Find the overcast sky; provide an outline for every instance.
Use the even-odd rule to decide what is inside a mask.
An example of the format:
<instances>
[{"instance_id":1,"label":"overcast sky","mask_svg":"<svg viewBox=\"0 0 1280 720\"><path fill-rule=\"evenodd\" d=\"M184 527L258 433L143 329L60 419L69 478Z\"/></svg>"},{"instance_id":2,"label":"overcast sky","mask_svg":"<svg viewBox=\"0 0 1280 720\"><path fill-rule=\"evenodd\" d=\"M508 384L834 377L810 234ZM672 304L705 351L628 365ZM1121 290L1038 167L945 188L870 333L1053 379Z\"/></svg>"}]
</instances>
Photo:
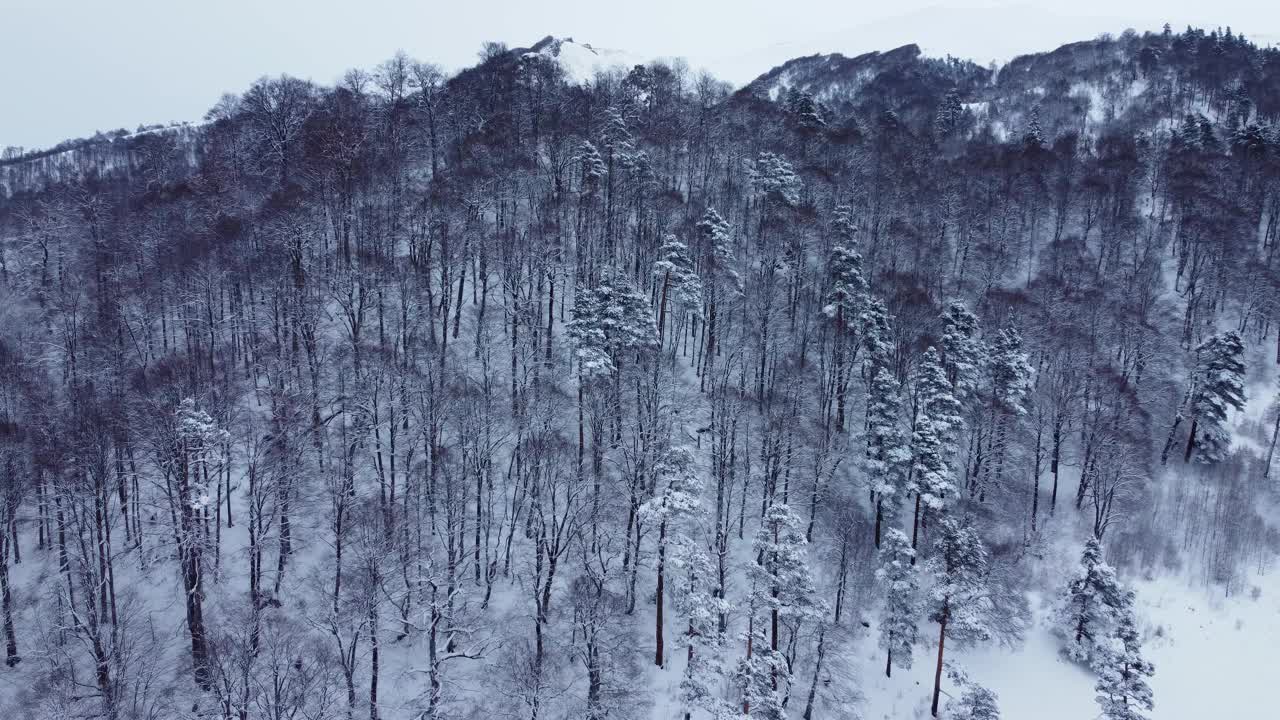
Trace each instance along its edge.
<instances>
[{"instance_id":1,"label":"overcast sky","mask_svg":"<svg viewBox=\"0 0 1280 720\"><path fill-rule=\"evenodd\" d=\"M548 33L648 57L682 56L732 82L743 83L790 57L823 52L854 54L917 42L930 54L952 54L987 62L1128 28L1157 30L1163 23L1232 27L1267 45L1280 40L1280 2L1261 0L1021 0L888 0L872 3L850 0L647 0L643 3L597 0L9 0L0 2L0 146L46 147L65 139L137 124L199 119L224 91L243 91L257 76L287 73L329 85L350 67L370 68L399 49L453 69L472 64L483 40L502 40L513 46L529 45Z\"/></svg>"}]
</instances>

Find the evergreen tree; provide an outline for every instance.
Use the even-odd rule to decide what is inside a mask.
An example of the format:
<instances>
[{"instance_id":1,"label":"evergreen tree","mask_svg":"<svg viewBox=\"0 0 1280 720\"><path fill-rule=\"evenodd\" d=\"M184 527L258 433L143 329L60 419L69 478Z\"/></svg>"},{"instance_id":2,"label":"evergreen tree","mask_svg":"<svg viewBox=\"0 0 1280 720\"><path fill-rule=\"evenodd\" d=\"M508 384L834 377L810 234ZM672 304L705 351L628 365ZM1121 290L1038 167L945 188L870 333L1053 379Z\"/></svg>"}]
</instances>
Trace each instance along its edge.
<instances>
[{"instance_id":1,"label":"evergreen tree","mask_svg":"<svg viewBox=\"0 0 1280 720\"><path fill-rule=\"evenodd\" d=\"M831 283L822 312L834 320L833 357L836 373L835 383L836 401L836 430L843 431L845 422L847 390L852 371L851 365L858 352L850 340L856 332L869 298L868 286L862 270L862 256L857 250L856 226L849 206L841 206L836 209L832 227L835 239L828 261Z\"/></svg>"},{"instance_id":2,"label":"evergreen tree","mask_svg":"<svg viewBox=\"0 0 1280 720\"><path fill-rule=\"evenodd\" d=\"M213 499L210 495L209 480L211 475L209 468L221 462L220 450L229 437L229 433L219 427L212 417L204 410L197 408L195 400L189 397L181 400L175 413L177 429L176 437L178 446L174 451L184 453L189 464L204 471L190 473L189 494L183 501L196 511L208 508Z\"/></svg>"},{"instance_id":3,"label":"evergreen tree","mask_svg":"<svg viewBox=\"0 0 1280 720\"><path fill-rule=\"evenodd\" d=\"M998 484L1002 482L1011 424L1026 413L1026 402L1032 387L1032 371L1020 334L1015 327L1010 326L998 332L987 363L989 388L986 429L979 434L979 442L985 434L986 440L985 455L978 455L984 462L976 462L970 477L969 493L978 495L979 501L985 501L986 488L993 483Z\"/></svg>"},{"instance_id":4,"label":"evergreen tree","mask_svg":"<svg viewBox=\"0 0 1280 720\"><path fill-rule=\"evenodd\" d=\"M1190 403L1191 423L1184 459L1187 463L1194 457L1198 462L1211 463L1221 461L1230 447L1230 436L1226 424L1228 408L1242 409L1245 401L1243 384L1245 369L1243 361L1244 345L1241 336L1234 330L1210 337L1198 346L1196 352L1196 367Z\"/></svg>"},{"instance_id":5,"label":"evergreen tree","mask_svg":"<svg viewBox=\"0 0 1280 720\"><path fill-rule=\"evenodd\" d=\"M1125 600L1125 594L1113 569L1103 560L1101 544L1097 537L1091 537L1086 544L1080 560L1080 567L1077 573L1068 583L1054 614L1054 632L1066 642L1062 652L1069 658L1077 662L1094 665L1099 658L1100 643L1104 647L1117 622Z\"/></svg>"},{"instance_id":6,"label":"evergreen tree","mask_svg":"<svg viewBox=\"0 0 1280 720\"><path fill-rule=\"evenodd\" d=\"M591 192L598 188L606 174L607 170L604 160L595 145L588 141L583 141L580 146L577 157L580 169L582 181L582 187Z\"/></svg>"},{"instance_id":7,"label":"evergreen tree","mask_svg":"<svg viewBox=\"0 0 1280 720\"><path fill-rule=\"evenodd\" d=\"M1032 370L1026 353L1023 348L1023 341L1016 327L1010 326L999 332L991 350L990 368L993 400L999 410L1008 415L1023 415L1026 411L1025 403L1032 387Z\"/></svg>"},{"instance_id":8,"label":"evergreen tree","mask_svg":"<svg viewBox=\"0 0 1280 720\"><path fill-rule=\"evenodd\" d=\"M700 253L704 267L708 269L704 274L704 283L720 280L727 280L736 287L741 287L741 282L738 275L732 266L736 259L732 242L731 227L714 208L708 207L697 225L700 243Z\"/></svg>"},{"instance_id":9,"label":"evergreen tree","mask_svg":"<svg viewBox=\"0 0 1280 720\"><path fill-rule=\"evenodd\" d=\"M753 190L769 203L788 207L795 206L799 201L799 194L802 184L801 180L794 170L791 164L781 157L769 152L761 152L754 163L749 164L749 176Z\"/></svg>"},{"instance_id":10,"label":"evergreen tree","mask_svg":"<svg viewBox=\"0 0 1280 720\"><path fill-rule=\"evenodd\" d=\"M729 610L728 602L715 597L715 568L706 551L689 536L677 536L672 543L670 561L675 577L676 592L673 597L673 608L685 627L678 642L685 648L686 664L679 688L679 699L687 720L694 710L702 710L715 719L732 714L732 708L720 697L719 687L723 673L721 663L724 652L723 638L718 630L718 617Z\"/></svg>"},{"instance_id":11,"label":"evergreen tree","mask_svg":"<svg viewBox=\"0 0 1280 720\"><path fill-rule=\"evenodd\" d=\"M1045 146L1045 139L1039 116L1039 103L1032 107L1026 129L1023 135L1023 144L1026 149L1031 150L1042 150Z\"/></svg>"},{"instance_id":12,"label":"evergreen tree","mask_svg":"<svg viewBox=\"0 0 1280 720\"><path fill-rule=\"evenodd\" d=\"M969 683L965 687L963 692L959 699L947 705L947 720L999 720L1000 716L998 707L996 694L990 690L974 683Z\"/></svg>"},{"instance_id":13,"label":"evergreen tree","mask_svg":"<svg viewBox=\"0 0 1280 720\"><path fill-rule=\"evenodd\" d=\"M602 146L611 160L629 163L631 155L635 152L634 138L627 126L626 120L621 110L617 107L610 107L605 112L604 122L600 135Z\"/></svg>"},{"instance_id":14,"label":"evergreen tree","mask_svg":"<svg viewBox=\"0 0 1280 720\"><path fill-rule=\"evenodd\" d=\"M941 357L947 380L952 384L957 401L964 402L976 392L983 361L984 351L978 336L978 319L959 301L953 301L942 316L944 325L941 349Z\"/></svg>"},{"instance_id":15,"label":"evergreen tree","mask_svg":"<svg viewBox=\"0 0 1280 720\"><path fill-rule=\"evenodd\" d=\"M744 704L753 707L752 713L772 717L781 717L780 688L785 688L790 681L790 668L781 652L781 627L784 622L795 631L803 621L821 618L826 605L818 599L807 557L807 545L801 521L786 504L774 503L767 510L753 541L755 561L748 570L752 585L748 600L751 628L748 635L748 652L737 671L738 685L743 692ZM762 689L760 674L768 671L769 692Z\"/></svg>"},{"instance_id":16,"label":"evergreen tree","mask_svg":"<svg viewBox=\"0 0 1280 720\"><path fill-rule=\"evenodd\" d=\"M954 454L956 442L963 424L960 405L954 396L951 384L947 381L939 353L931 345L922 357L917 374L916 382L919 409L912 432L912 472L909 490L916 494L912 533L912 548L917 547L922 505L928 510L937 512L942 509L955 490L949 459Z\"/></svg>"},{"instance_id":17,"label":"evergreen tree","mask_svg":"<svg viewBox=\"0 0 1280 720\"><path fill-rule=\"evenodd\" d=\"M886 515L892 520L897 517L903 496L908 492L912 456L902 424L902 406L899 384L887 367L880 367L872 381L867 400L867 447L864 465L876 506L876 516L874 530L876 548L880 547L883 523Z\"/></svg>"},{"instance_id":18,"label":"evergreen tree","mask_svg":"<svg viewBox=\"0 0 1280 720\"><path fill-rule=\"evenodd\" d=\"M934 124L934 134L940 140L948 137L958 129L963 115L963 106L958 93L953 90L948 92L944 97L935 115Z\"/></svg>"},{"instance_id":19,"label":"evergreen tree","mask_svg":"<svg viewBox=\"0 0 1280 720\"><path fill-rule=\"evenodd\" d=\"M785 720L786 714L779 676L787 672L787 663L781 652L771 648L766 628L767 618L753 612L749 620L747 635L747 654L738 660L733 679L734 686L739 690L742 704L742 714L769 720Z\"/></svg>"},{"instance_id":20,"label":"evergreen tree","mask_svg":"<svg viewBox=\"0 0 1280 720\"><path fill-rule=\"evenodd\" d=\"M594 287L579 291L575 298L573 316L568 325L568 333L574 344L581 371L587 377L614 373L625 352L655 348L657 334L649 300L620 275L608 275Z\"/></svg>"},{"instance_id":21,"label":"evergreen tree","mask_svg":"<svg viewBox=\"0 0 1280 720\"><path fill-rule=\"evenodd\" d=\"M701 304L701 282L694 268L694 262L687 245L671 234L667 234L658 250L658 258L654 263L654 278L664 278L664 284L669 284L670 293L679 304L688 307L695 307Z\"/></svg>"},{"instance_id":22,"label":"evergreen tree","mask_svg":"<svg viewBox=\"0 0 1280 720\"><path fill-rule=\"evenodd\" d=\"M876 572L877 580L882 584L885 594L885 602L883 606L879 647L886 652L885 675L890 676L893 665L909 670L912 666L912 654L917 632L917 625L920 609L919 586L915 566L915 553L904 533L895 528L887 531L880 553L880 566Z\"/></svg>"},{"instance_id":23,"label":"evergreen tree","mask_svg":"<svg viewBox=\"0 0 1280 720\"><path fill-rule=\"evenodd\" d=\"M705 300L705 327L706 343L699 389L705 389L706 376L716 356L721 329L720 308L721 298L727 294L741 292L743 286L740 275L734 270L735 257L730 226L714 208L708 207L697 225L699 244L698 250L703 283L703 296Z\"/></svg>"},{"instance_id":24,"label":"evergreen tree","mask_svg":"<svg viewBox=\"0 0 1280 720\"><path fill-rule=\"evenodd\" d=\"M658 325L659 339L660 343L665 336L666 320L669 304L673 302L683 313L698 309L702 303L702 283L694 268L694 260L687 245L679 240L675 235L667 234L658 250L658 258L654 262L653 277L661 282Z\"/></svg>"},{"instance_id":25,"label":"evergreen tree","mask_svg":"<svg viewBox=\"0 0 1280 720\"><path fill-rule=\"evenodd\" d=\"M969 518L944 517L933 555L927 560L926 569L934 579L927 601L929 619L939 624L939 642L931 713L936 717L938 713L945 644L948 638L962 643L990 638L988 623L992 607L986 580L988 569L987 551Z\"/></svg>"},{"instance_id":26,"label":"evergreen tree","mask_svg":"<svg viewBox=\"0 0 1280 720\"><path fill-rule=\"evenodd\" d=\"M688 448L678 447L670 450L660 459L655 468L658 484L656 495L640 506L639 514L647 523L658 527L655 601L656 605L655 628L655 664L661 667L664 663L664 631L665 567L670 535L677 544L686 545L692 542L683 525L701 514L700 495L702 484L695 471L693 454Z\"/></svg>"},{"instance_id":27,"label":"evergreen tree","mask_svg":"<svg viewBox=\"0 0 1280 720\"><path fill-rule=\"evenodd\" d=\"M866 377L869 383L873 381L881 368L891 368L893 364L894 352L892 337L891 320L884 302L879 298L871 297L867 303L859 319L861 342L866 354L864 362L866 366Z\"/></svg>"},{"instance_id":28,"label":"evergreen tree","mask_svg":"<svg viewBox=\"0 0 1280 720\"><path fill-rule=\"evenodd\" d=\"M922 356L917 372L916 383L920 412L929 419L939 436L947 446L945 450L953 450L953 445L963 427L962 406L955 396L952 383L948 381L941 354L931 345Z\"/></svg>"},{"instance_id":29,"label":"evergreen tree","mask_svg":"<svg viewBox=\"0 0 1280 720\"><path fill-rule=\"evenodd\" d=\"M1128 593L1119 621L1102 656L1099 670L1100 678L1096 686L1097 698L1103 716L1108 720L1146 720L1145 712L1151 712L1154 706L1153 695L1146 679L1154 675L1154 666L1143 658L1141 651L1141 642L1134 615L1132 593Z\"/></svg>"},{"instance_id":30,"label":"evergreen tree","mask_svg":"<svg viewBox=\"0 0 1280 720\"><path fill-rule=\"evenodd\" d=\"M863 258L857 250L856 229L850 210L847 206L840 206L836 211L832 225L836 238L828 262L828 268L831 275L831 288L827 295L823 311L827 316L837 320L841 328L856 326L868 301L869 288L863 272Z\"/></svg>"},{"instance_id":31,"label":"evergreen tree","mask_svg":"<svg viewBox=\"0 0 1280 720\"><path fill-rule=\"evenodd\" d=\"M822 111L812 94L806 91L793 88L788 92L787 103L787 110L794 118L798 126L803 130L812 132L822 129L827 124L822 115Z\"/></svg>"},{"instance_id":32,"label":"evergreen tree","mask_svg":"<svg viewBox=\"0 0 1280 720\"><path fill-rule=\"evenodd\" d=\"M767 510L752 545L756 559L749 571L753 580L753 591L750 599L753 607L767 608L779 618L809 618L821 616L825 606L817 597L808 560L808 544L804 534L801 520L786 504L774 502ZM770 638L776 643L777 637Z\"/></svg>"}]
</instances>

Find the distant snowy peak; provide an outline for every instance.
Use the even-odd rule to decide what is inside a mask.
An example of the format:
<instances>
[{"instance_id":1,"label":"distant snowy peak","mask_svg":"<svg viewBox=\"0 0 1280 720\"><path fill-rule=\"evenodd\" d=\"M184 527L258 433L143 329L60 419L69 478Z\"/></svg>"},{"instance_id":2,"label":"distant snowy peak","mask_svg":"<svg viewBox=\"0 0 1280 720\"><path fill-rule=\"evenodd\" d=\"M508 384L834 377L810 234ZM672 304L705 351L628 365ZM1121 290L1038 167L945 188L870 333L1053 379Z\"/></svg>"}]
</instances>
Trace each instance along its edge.
<instances>
[{"instance_id":1,"label":"distant snowy peak","mask_svg":"<svg viewBox=\"0 0 1280 720\"><path fill-rule=\"evenodd\" d=\"M580 85L593 81L597 73L617 68L628 69L637 65L647 64L650 60L626 51L594 47L588 43L579 43L570 38L559 38L548 36L524 53L525 57L538 55L553 59L564 69L566 82Z\"/></svg>"}]
</instances>

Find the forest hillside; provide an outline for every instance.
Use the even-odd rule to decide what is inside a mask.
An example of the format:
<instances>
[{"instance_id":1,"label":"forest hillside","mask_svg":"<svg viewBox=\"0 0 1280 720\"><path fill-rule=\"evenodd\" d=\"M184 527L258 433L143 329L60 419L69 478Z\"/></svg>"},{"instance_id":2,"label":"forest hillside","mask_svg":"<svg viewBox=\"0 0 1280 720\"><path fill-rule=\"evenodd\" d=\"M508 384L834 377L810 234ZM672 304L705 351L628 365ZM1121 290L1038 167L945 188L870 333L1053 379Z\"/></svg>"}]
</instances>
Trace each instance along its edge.
<instances>
[{"instance_id":1,"label":"forest hillside","mask_svg":"<svg viewBox=\"0 0 1280 720\"><path fill-rule=\"evenodd\" d=\"M1280 53L1225 30L1103 36L994 67L902 49L796 58L738 89L676 61L635 64L629 55L554 36L520 49L486 43L475 65L452 74L402 54L327 86L281 75L225 97L198 123L120 130L38 151L7 150L0 167L0 717L138 719L792 719L1119 720L1262 716L1280 623L1277 365L1280 361Z\"/></svg>"}]
</instances>

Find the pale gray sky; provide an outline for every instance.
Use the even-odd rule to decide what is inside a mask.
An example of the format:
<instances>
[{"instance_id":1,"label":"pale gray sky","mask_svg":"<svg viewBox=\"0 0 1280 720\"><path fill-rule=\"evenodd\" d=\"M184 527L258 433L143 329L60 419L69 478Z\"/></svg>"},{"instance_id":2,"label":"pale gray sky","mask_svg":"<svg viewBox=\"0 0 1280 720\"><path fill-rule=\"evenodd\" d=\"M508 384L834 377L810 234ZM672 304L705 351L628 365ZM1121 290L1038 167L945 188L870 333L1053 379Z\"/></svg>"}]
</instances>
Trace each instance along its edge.
<instances>
[{"instance_id":1,"label":"pale gray sky","mask_svg":"<svg viewBox=\"0 0 1280 720\"><path fill-rule=\"evenodd\" d=\"M647 0L643 3L587 0L0 0L0 146L46 147L64 139L137 124L199 119L224 91L243 91L256 77L283 72L329 84L350 67L370 68L400 48L417 58L455 68L472 64L483 40L499 40L525 46L550 33L647 57L681 56L735 83L743 83L790 57L821 52L853 54L916 42L933 54L949 53L987 62L1127 28L1157 29L1166 21L1175 25L1231 26L1268 45L1280 35L1280 3L1257 0L1051 0L881 0Z\"/></svg>"}]
</instances>

